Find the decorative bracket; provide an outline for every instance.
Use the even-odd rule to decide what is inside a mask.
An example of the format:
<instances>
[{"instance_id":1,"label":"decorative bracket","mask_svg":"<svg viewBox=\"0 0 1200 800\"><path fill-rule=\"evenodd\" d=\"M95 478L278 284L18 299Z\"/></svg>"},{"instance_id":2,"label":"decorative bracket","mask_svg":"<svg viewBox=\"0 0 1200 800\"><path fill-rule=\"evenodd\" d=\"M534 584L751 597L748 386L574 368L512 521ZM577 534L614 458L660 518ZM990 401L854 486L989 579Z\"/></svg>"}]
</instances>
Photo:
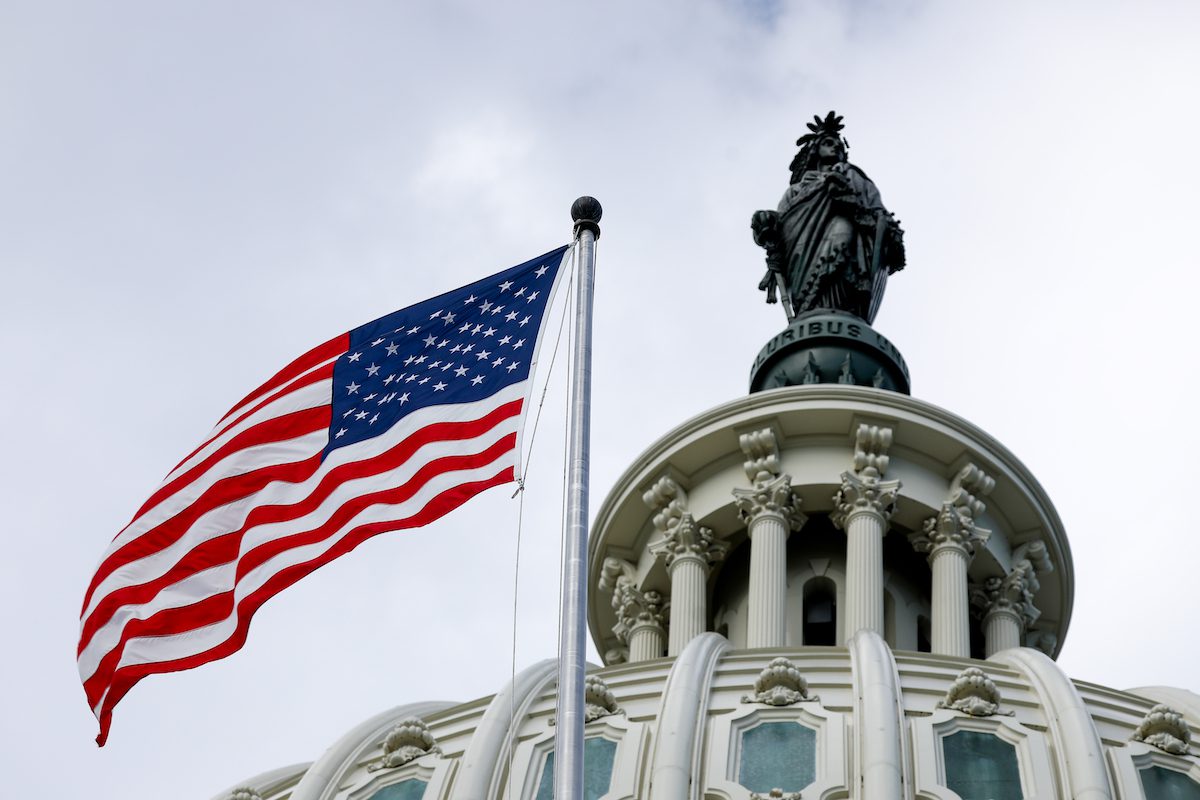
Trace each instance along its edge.
<instances>
[{"instance_id":1,"label":"decorative bracket","mask_svg":"<svg viewBox=\"0 0 1200 800\"><path fill-rule=\"evenodd\" d=\"M677 482L667 475L662 475L643 495L643 502L656 512L653 518L654 525L660 532L665 532L676 525L687 511L687 493Z\"/></svg>"},{"instance_id":2,"label":"decorative bracket","mask_svg":"<svg viewBox=\"0 0 1200 800\"><path fill-rule=\"evenodd\" d=\"M892 515L901 484L898 480L884 481L883 477L890 462L887 452L894 436L891 428L860 424L856 433L853 469L842 474L842 487L834 497L834 511L831 518L838 527L845 528L851 516L858 512L868 511L886 518Z\"/></svg>"},{"instance_id":3,"label":"decorative bracket","mask_svg":"<svg viewBox=\"0 0 1200 800\"><path fill-rule=\"evenodd\" d=\"M854 464L853 471L864 478L882 478L886 471L890 460L887 454L893 439L893 429L885 427L860 424L856 433Z\"/></svg>"},{"instance_id":4,"label":"decorative bracket","mask_svg":"<svg viewBox=\"0 0 1200 800\"><path fill-rule=\"evenodd\" d=\"M958 508L962 508L969 515L972 520L978 520L987 507L981 498L989 494L995 486L995 480L973 463L968 463L953 479L950 487L949 502Z\"/></svg>"},{"instance_id":5,"label":"decorative bracket","mask_svg":"<svg viewBox=\"0 0 1200 800\"><path fill-rule=\"evenodd\" d=\"M633 564L627 561L612 557L606 557L603 562L600 577L598 583L598 588L603 591L614 592L621 583L631 583L635 581L636 570Z\"/></svg>"},{"instance_id":6,"label":"decorative bracket","mask_svg":"<svg viewBox=\"0 0 1200 800\"><path fill-rule=\"evenodd\" d=\"M768 482L780 474L780 456L777 437L770 428L739 435L739 445L747 459L744 463L744 469L749 481L753 484Z\"/></svg>"}]
</instances>

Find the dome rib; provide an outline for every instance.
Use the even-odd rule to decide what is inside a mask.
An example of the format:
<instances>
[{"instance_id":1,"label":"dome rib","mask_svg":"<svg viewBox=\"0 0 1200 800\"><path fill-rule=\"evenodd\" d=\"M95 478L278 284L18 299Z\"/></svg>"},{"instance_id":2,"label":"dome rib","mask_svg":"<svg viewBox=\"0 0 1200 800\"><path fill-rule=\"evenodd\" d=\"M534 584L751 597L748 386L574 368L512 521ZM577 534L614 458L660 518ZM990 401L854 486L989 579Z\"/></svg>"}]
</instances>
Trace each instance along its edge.
<instances>
[{"instance_id":1,"label":"dome rib","mask_svg":"<svg viewBox=\"0 0 1200 800\"><path fill-rule=\"evenodd\" d=\"M882 637L869 630L856 631L848 643L854 692L855 742L864 798L900 798L913 796L911 792L905 792L906 784L911 785L905 773L907 737L898 673L892 653Z\"/></svg>"},{"instance_id":2,"label":"dome rib","mask_svg":"<svg viewBox=\"0 0 1200 800\"><path fill-rule=\"evenodd\" d=\"M1072 682L1053 660L1040 651L1022 647L1002 651L988 659L1015 668L1025 676L1039 697L1051 729L1053 741L1057 743L1056 757L1066 796L1078 800L1114 800L1105 763L1105 748L1085 703Z\"/></svg>"},{"instance_id":3,"label":"dome rib","mask_svg":"<svg viewBox=\"0 0 1200 800\"><path fill-rule=\"evenodd\" d=\"M523 719L530 705L557 676L558 659L545 659L522 671L501 691L495 695L481 719L462 758L461 771L452 793L454 797L463 800L484 800L500 796L495 786L500 776L501 759L506 747L512 740L514 732L510 727L510 710L514 712L513 726Z\"/></svg>"},{"instance_id":4,"label":"dome rib","mask_svg":"<svg viewBox=\"0 0 1200 800\"><path fill-rule=\"evenodd\" d=\"M452 707L456 703L441 701L426 701L401 705L376 715L359 724L346 733L325 751L309 768L299 782L291 795L289 800L323 800L333 795L340 784L340 778L347 772L355 768L366 751L378 745L388 730L398 721L410 716L422 717Z\"/></svg>"},{"instance_id":5,"label":"dome rib","mask_svg":"<svg viewBox=\"0 0 1200 800\"><path fill-rule=\"evenodd\" d=\"M714 670L720 659L729 648L729 642L720 634L707 632L693 638L676 659L665 683L659 714L659 732L655 748L648 795L656 800L694 800L699 797L701 781L692 779L699 771L698 759Z\"/></svg>"}]
</instances>

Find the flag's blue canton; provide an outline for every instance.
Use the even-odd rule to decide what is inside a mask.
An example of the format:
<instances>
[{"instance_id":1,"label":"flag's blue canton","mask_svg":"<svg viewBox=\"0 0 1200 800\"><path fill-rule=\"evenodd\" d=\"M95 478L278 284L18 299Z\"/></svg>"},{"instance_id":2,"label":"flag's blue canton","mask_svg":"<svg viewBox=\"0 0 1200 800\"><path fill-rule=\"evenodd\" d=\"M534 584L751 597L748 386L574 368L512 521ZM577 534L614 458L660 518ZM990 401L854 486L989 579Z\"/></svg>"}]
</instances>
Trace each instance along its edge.
<instances>
[{"instance_id":1,"label":"flag's blue canton","mask_svg":"<svg viewBox=\"0 0 1200 800\"><path fill-rule=\"evenodd\" d=\"M349 332L349 350L335 362L329 442L322 457L335 449L380 435L413 410L428 406L472 402L489 397L500 389L527 378L543 316L566 246L480 281L388 315Z\"/></svg>"}]
</instances>

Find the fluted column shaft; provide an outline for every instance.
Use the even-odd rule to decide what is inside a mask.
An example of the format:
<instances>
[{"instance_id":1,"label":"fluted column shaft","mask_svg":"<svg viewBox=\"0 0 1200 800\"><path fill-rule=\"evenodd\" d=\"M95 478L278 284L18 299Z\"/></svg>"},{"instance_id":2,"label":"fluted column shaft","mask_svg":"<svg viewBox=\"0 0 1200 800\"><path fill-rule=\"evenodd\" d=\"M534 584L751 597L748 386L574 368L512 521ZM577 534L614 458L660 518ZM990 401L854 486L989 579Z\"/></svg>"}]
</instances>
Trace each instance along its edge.
<instances>
[{"instance_id":1,"label":"fluted column shaft","mask_svg":"<svg viewBox=\"0 0 1200 800\"><path fill-rule=\"evenodd\" d=\"M968 570L977 548L986 544L992 533L978 526L976 521L987 507L981 498L994 488L995 481L975 464L967 464L953 477L948 495L938 514L926 520L920 530L909 534L909 541L918 552L926 553L932 570L931 649L935 654L966 658L971 654L969 620L971 597L968 582Z\"/></svg>"},{"instance_id":2,"label":"fluted column shaft","mask_svg":"<svg viewBox=\"0 0 1200 800\"><path fill-rule=\"evenodd\" d=\"M865 629L882 636L884 631L883 594L883 539L886 529L886 519L883 514L870 509L858 509L847 516L844 526L847 536L847 575L845 623L843 640L848 642L858 630Z\"/></svg>"},{"instance_id":3,"label":"fluted column shaft","mask_svg":"<svg viewBox=\"0 0 1200 800\"><path fill-rule=\"evenodd\" d=\"M846 603L842 640L848 643L859 630L867 630L879 636L884 635L883 582L883 541L900 487L899 480L884 480L889 462L887 450L892 440L892 429L862 424L857 428L853 470L842 473L842 485L834 500L835 509L831 519L847 534Z\"/></svg>"},{"instance_id":4,"label":"fluted column shaft","mask_svg":"<svg viewBox=\"0 0 1200 800\"><path fill-rule=\"evenodd\" d=\"M671 585L671 600L668 647L668 655L677 656L694 637L704 632L706 628L706 589L708 569L708 560L704 557L696 554L678 555L672 560L669 570Z\"/></svg>"},{"instance_id":5,"label":"fluted column shaft","mask_svg":"<svg viewBox=\"0 0 1200 800\"><path fill-rule=\"evenodd\" d=\"M631 628L629 634L629 659L630 663L653 659L661 657L663 649L663 628L655 622L640 621Z\"/></svg>"},{"instance_id":6,"label":"fluted column shaft","mask_svg":"<svg viewBox=\"0 0 1200 800\"><path fill-rule=\"evenodd\" d=\"M783 647L786 643L786 584L787 566L786 543L791 531L801 529L806 519L800 508L800 500L792 492L790 475L775 475L759 474L752 489L735 489L733 493L742 518L746 523L751 545L751 558L748 605L747 647Z\"/></svg>"},{"instance_id":7,"label":"fluted column shaft","mask_svg":"<svg viewBox=\"0 0 1200 800\"><path fill-rule=\"evenodd\" d=\"M1023 646L1025 634L1041 614L1034 604L1034 595L1040 587L1038 573L1050 572L1053 568L1046 546L1039 539L1022 544L1014 549L1012 555L1012 567L1004 577L992 576L973 592L972 601L982 612L985 635L985 653L990 656L1003 650Z\"/></svg>"},{"instance_id":8,"label":"fluted column shaft","mask_svg":"<svg viewBox=\"0 0 1200 800\"><path fill-rule=\"evenodd\" d=\"M710 565L723 559L728 548L725 542L717 540L711 530L696 523L691 514L685 512L673 517L661 513L656 520L665 528L663 539L652 545L649 550L665 562L671 584L668 655L677 656L695 636L705 632L707 623L707 581Z\"/></svg>"},{"instance_id":9,"label":"fluted column shaft","mask_svg":"<svg viewBox=\"0 0 1200 800\"><path fill-rule=\"evenodd\" d=\"M751 648L784 646L786 637L786 547L790 527L781 513L760 513L750 522L751 556L748 613L747 646Z\"/></svg>"},{"instance_id":10,"label":"fluted column shaft","mask_svg":"<svg viewBox=\"0 0 1200 800\"><path fill-rule=\"evenodd\" d=\"M966 548L957 543L946 543L934 549L930 556L932 572L931 649L934 654L965 658L970 656L968 574L969 554Z\"/></svg>"},{"instance_id":11,"label":"fluted column shaft","mask_svg":"<svg viewBox=\"0 0 1200 800\"><path fill-rule=\"evenodd\" d=\"M1016 610L1009 608L995 607L984 616L985 638L985 655L989 657L1000 651L1021 646L1022 620Z\"/></svg>"}]
</instances>

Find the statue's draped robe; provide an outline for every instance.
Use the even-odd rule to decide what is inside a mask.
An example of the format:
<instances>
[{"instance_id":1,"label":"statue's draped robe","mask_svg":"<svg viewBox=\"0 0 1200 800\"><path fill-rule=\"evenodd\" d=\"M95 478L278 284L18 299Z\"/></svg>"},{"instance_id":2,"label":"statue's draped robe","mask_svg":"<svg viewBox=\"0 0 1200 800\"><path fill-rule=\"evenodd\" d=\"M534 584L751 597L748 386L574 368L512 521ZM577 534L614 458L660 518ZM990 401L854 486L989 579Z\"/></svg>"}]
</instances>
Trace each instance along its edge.
<instances>
[{"instance_id":1,"label":"statue's draped robe","mask_svg":"<svg viewBox=\"0 0 1200 800\"><path fill-rule=\"evenodd\" d=\"M848 311L871 323L878 309L886 283L888 270L881 266L874 270L875 222L880 214L886 214L875 185L857 168L848 164L838 164L833 168L845 178L849 191L830 181L831 172L808 171L785 191L778 207L780 231L784 249L784 271L788 291L796 314L820 308L834 308Z\"/></svg>"}]
</instances>

